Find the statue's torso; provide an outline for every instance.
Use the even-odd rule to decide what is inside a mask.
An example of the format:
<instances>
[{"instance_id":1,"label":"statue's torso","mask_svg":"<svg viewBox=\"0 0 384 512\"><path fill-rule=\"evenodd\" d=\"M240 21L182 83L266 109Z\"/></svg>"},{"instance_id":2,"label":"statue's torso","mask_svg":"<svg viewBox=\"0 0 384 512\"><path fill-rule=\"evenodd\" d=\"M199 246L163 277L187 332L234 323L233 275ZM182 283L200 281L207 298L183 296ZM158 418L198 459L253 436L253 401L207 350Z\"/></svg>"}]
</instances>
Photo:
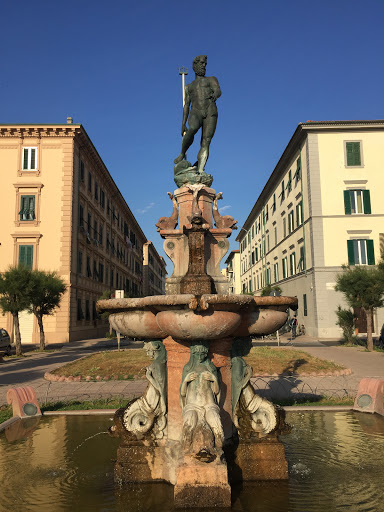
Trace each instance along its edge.
<instances>
[{"instance_id":1,"label":"statue's torso","mask_svg":"<svg viewBox=\"0 0 384 512\"><path fill-rule=\"evenodd\" d=\"M191 111L196 110L201 112L205 114L210 113L210 114L217 113L216 105L214 99L214 94L212 86L212 82L210 77L202 77L198 79L195 79L192 83L188 85L188 90L192 103Z\"/></svg>"},{"instance_id":2,"label":"statue's torso","mask_svg":"<svg viewBox=\"0 0 384 512\"><path fill-rule=\"evenodd\" d=\"M197 405L203 407L208 404L215 404L215 396L212 389L212 381L206 380L203 375L203 373L208 371L210 373L206 366L202 365L198 365L192 370L197 373L198 373L197 378L189 383L187 390L186 397L186 404L192 404Z\"/></svg>"}]
</instances>

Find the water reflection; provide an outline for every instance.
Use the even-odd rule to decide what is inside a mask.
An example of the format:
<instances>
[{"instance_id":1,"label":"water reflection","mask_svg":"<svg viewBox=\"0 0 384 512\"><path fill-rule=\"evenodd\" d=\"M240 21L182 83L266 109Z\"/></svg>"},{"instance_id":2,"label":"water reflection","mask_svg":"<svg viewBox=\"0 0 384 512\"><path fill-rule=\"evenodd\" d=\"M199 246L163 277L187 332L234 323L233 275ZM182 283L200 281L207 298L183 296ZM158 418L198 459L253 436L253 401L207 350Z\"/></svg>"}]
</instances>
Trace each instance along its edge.
<instances>
[{"instance_id":1,"label":"water reflection","mask_svg":"<svg viewBox=\"0 0 384 512\"><path fill-rule=\"evenodd\" d=\"M39 511L52 510L56 512L84 510L125 512L172 511L172 485L157 483L116 488L113 481L113 468L119 441L102 434L111 423L111 418L88 416L59 416L44 418L36 425L24 425L24 437L17 442L15 436L0 434L0 511L18 510ZM382 461L384 450L384 417L359 413L333 413L329 412L301 413L288 413L288 422L293 425L292 432L282 437L289 465L289 481L249 483L234 487L232 510L246 512L317 512L346 510L356 512L380 511L384 509L384 467ZM18 434L23 431L19 426Z\"/></svg>"}]
</instances>

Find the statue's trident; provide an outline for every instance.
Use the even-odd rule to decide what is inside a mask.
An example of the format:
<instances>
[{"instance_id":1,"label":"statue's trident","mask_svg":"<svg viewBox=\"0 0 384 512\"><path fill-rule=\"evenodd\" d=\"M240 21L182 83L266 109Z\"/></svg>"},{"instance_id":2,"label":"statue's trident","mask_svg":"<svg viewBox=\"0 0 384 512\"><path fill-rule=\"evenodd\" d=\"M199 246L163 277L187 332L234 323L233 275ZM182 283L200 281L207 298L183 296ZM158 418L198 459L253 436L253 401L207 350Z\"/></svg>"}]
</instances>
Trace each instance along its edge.
<instances>
[{"instance_id":1,"label":"statue's trident","mask_svg":"<svg viewBox=\"0 0 384 512\"><path fill-rule=\"evenodd\" d=\"M188 68L184 68L184 65L181 69L179 66L179 75L183 76L182 77L182 91L183 103L183 107L184 109L185 101L185 75L188 75Z\"/></svg>"}]
</instances>

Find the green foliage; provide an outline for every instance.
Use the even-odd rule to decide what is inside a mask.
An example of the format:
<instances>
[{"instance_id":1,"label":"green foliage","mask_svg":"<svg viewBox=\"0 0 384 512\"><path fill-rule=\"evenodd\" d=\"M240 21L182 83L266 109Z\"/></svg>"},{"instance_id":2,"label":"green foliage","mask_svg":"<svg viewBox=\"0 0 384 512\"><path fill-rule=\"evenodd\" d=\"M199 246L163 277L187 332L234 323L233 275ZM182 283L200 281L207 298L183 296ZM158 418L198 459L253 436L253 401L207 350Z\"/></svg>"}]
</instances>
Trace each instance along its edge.
<instances>
[{"instance_id":1,"label":"green foliage","mask_svg":"<svg viewBox=\"0 0 384 512\"><path fill-rule=\"evenodd\" d=\"M29 294L31 278L31 270L27 267L23 265L17 266L10 266L7 271L0 275L0 307L4 313L10 312L12 315L16 315L21 311L27 309L29 305Z\"/></svg>"},{"instance_id":2,"label":"green foliage","mask_svg":"<svg viewBox=\"0 0 384 512\"><path fill-rule=\"evenodd\" d=\"M282 289L278 286L277 285L273 286L269 284L262 289L261 296L270 296L272 292L277 292L280 294L282 293Z\"/></svg>"},{"instance_id":3,"label":"green foliage","mask_svg":"<svg viewBox=\"0 0 384 512\"><path fill-rule=\"evenodd\" d=\"M344 342L350 344L354 344L356 338L354 335L354 316L352 311L348 309L342 309L340 305L339 305L337 310L335 311L337 318L336 324L342 329Z\"/></svg>"},{"instance_id":4,"label":"green foliage","mask_svg":"<svg viewBox=\"0 0 384 512\"><path fill-rule=\"evenodd\" d=\"M30 301L29 310L34 313L37 317L40 316L40 317L53 314L54 310L59 306L62 296L66 290L66 286L62 278L59 277L56 272L43 272L45 271L33 270L31 274L30 295L29 299Z\"/></svg>"}]
</instances>

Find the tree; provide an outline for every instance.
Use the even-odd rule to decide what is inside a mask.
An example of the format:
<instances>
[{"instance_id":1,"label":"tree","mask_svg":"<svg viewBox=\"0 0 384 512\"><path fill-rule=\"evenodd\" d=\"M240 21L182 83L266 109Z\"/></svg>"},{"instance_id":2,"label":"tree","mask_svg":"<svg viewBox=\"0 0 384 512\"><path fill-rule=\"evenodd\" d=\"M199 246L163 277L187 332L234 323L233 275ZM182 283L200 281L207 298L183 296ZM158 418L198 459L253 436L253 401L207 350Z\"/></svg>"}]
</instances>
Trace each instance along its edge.
<instances>
[{"instance_id":1,"label":"tree","mask_svg":"<svg viewBox=\"0 0 384 512\"><path fill-rule=\"evenodd\" d=\"M22 354L21 340L19 322L19 312L27 309L30 303L29 300L30 295L29 293L31 282L31 270L26 266L21 265L17 266L10 266L7 271L0 275L0 307L4 314L8 312L12 314L13 320L16 351L17 356L23 355Z\"/></svg>"},{"instance_id":2,"label":"tree","mask_svg":"<svg viewBox=\"0 0 384 512\"><path fill-rule=\"evenodd\" d=\"M66 290L66 286L63 280L54 272L48 272L36 270L31 272L31 282L29 290L29 311L33 313L36 316L40 332L40 350L45 350L45 336L43 324L43 316L53 314L54 310L59 306L62 296Z\"/></svg>"},{"instance_id":3,"label":"tree","mask_svg":"<svg viewBox=\"0 0 384 512\"><path fill-rule=\"evenodd\" d=\"M334 289L343 293L348 304L352 307L357 307L361 308L365 311L367 318L367 350L373 351L372 324L372 317L374 309L383 306L384 302L383 298L384 292L384 263L382 260L377 267L365 266L355 266L343 265L343 272L337 276L337 283Z\"/></svg>"},{"instance_id":4,"label":"tree","mask_svg":"<svg viewBox=\"0 0 384 512\"><path fill-rule=\"evenodd\" d=\"M337 318L336 324L342 329L343 333L344 342L349 344L353 344L355 339L354 332L354 316L353 312L349 309L342 309L340 305L339 305L337 310L335 311Z\"/></svg>"},{"instance_id":5,"label":"tree","mask_svg":"<svg viewBox=\"0 0 384 512\"><path fill-rule=\"evenodd\" d=\"M282 289L278 286L273 286L269 284L262 289L261 296L270 296L272 292L276 292L280 295L282 293Z\"/></svg>"}]
</instances>

